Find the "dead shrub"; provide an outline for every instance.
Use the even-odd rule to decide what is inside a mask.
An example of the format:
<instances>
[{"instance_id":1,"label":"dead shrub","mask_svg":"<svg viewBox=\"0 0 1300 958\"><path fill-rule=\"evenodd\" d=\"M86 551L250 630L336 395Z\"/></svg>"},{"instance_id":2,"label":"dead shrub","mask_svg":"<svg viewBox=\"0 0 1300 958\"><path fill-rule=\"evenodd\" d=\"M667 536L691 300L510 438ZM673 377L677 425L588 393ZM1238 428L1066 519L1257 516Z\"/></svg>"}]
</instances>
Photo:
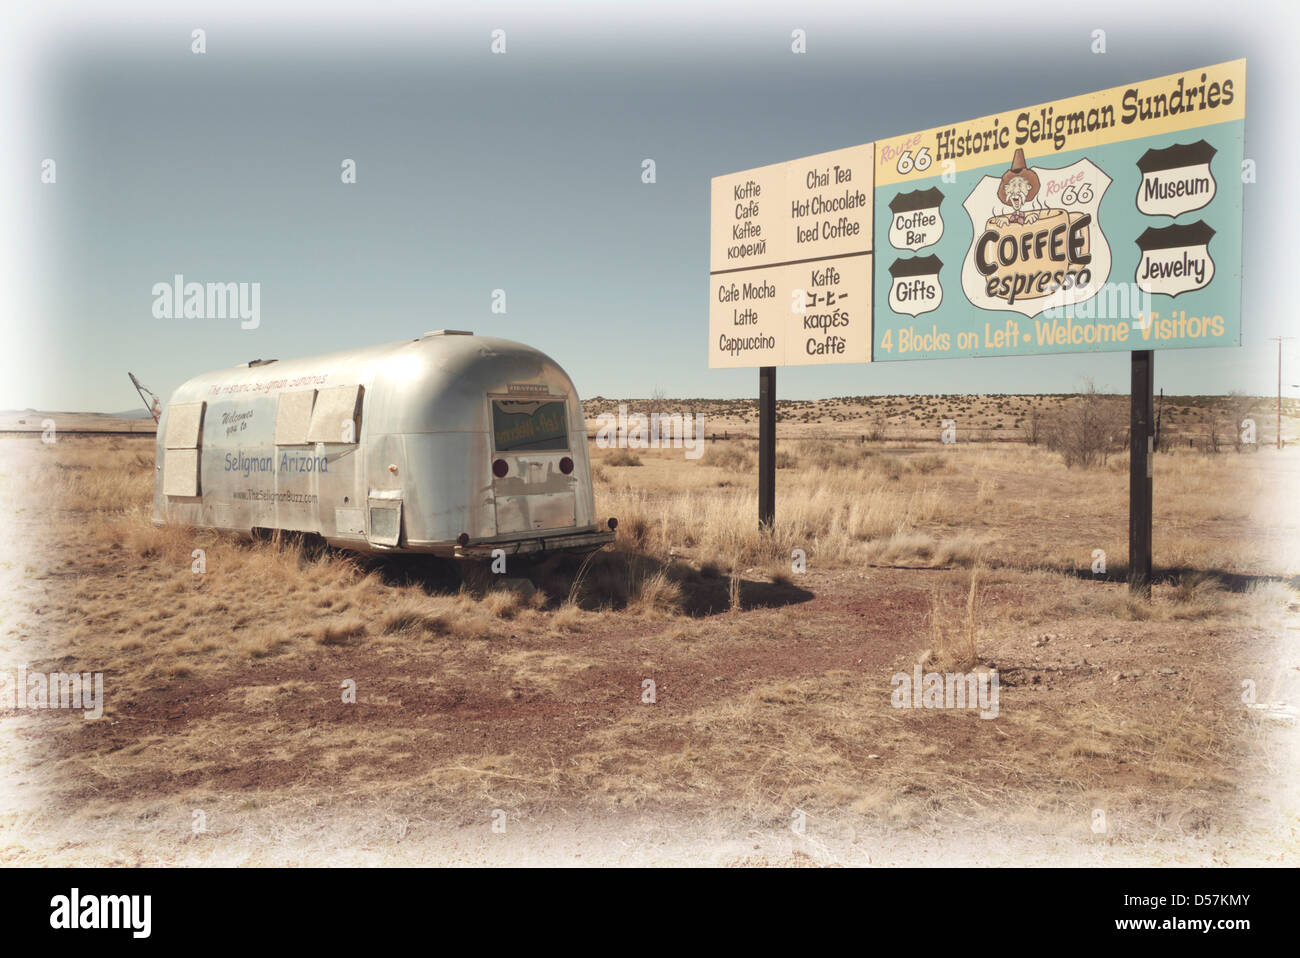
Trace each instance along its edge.
<instances>
[{"instance_id":1,"label":"dead shrub","mask_svg":"<svg viewBox=\"0 0 1300 958\"><path fill-rule=\"evenodd\" d=\"M1051 416L1047 433L1047 448L1061 454L1067 467L1091 468L1105 465L1109 456L1123 448L1127 433L1125 406L1118 398L1100 394L1090 380L1083 393L1066 403L1063 408Z\"/></svg>"}]
</instances>

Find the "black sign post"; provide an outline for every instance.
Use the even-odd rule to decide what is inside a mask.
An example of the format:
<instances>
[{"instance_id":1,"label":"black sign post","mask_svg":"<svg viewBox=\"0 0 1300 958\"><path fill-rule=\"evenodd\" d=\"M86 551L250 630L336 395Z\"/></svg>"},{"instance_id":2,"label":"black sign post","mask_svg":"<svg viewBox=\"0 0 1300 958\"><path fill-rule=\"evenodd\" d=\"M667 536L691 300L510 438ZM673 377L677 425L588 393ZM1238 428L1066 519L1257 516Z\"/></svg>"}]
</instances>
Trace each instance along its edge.
<instances>
[{"instance_id":1,"label":"black sign post","mask_svg":"<svg viewBox=\"0 0 1300 958\"><path fill-rule=\"evenodd\" d=\"M1131 590L1149 598L1151 593L1154 431L1153 350L1131 351L1130 481L1129 536L1129 585Z\"/></svg>"},{"instance_id":2,"label":"black sign post","mask_svg":"<svg viewBox=\"0 0 1300 958\"><path fill-rule=\"evenodd\" d=\"M759 439L758 462L758 514L760 530L771 530L774 522L775 504L775 472L776 366L759 367Z\"/></svg>"}]
</instances>

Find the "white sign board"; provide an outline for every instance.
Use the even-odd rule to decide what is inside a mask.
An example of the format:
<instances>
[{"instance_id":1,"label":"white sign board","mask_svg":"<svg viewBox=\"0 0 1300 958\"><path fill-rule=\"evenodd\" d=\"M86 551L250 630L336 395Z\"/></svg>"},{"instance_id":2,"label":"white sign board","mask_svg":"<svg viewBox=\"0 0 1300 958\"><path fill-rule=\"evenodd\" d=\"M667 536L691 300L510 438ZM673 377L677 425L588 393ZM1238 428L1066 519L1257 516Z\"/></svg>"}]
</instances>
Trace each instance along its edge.
<instances>
[{"instance_id":1,"label":"white sign board","mask_svg":"<svg viewBox=\"0 0 1300 958\"><path fill-rule=\"evenodd\" d=\"M719 177L712 180L709 366L715 368L870 362L872 337L873 144L867 144Z\"/></svg>"}]
</instances>

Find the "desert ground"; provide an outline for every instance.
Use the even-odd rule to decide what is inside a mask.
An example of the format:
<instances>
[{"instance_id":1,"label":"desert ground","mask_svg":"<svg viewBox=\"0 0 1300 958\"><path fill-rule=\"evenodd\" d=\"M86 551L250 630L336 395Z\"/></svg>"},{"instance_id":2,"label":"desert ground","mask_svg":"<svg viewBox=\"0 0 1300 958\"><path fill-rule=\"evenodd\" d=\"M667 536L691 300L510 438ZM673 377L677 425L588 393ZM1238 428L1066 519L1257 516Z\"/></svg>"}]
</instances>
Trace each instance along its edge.
<instances>
[{"instance_id":1,"label":"desert ground","mask_svg":"<svg viewBox=\"0 0 1300 958\"><path fill-rule=\"evenodd\" d=\"M700 412L711 436L696 459L677 449L592 449L598 513L620 518L616 544L586 562L514 563L506 576L430 562L368 560L291 539L250 540L204 530L151 526L153 436L94 434L113 423L30 411L0 416L0 492L6 552L0 563L0 668L104 673L104 716L0 706L0 860L8 864L691 864L730 865L1055 864L1296 864L1300 818L1295 707L1300 701L1300 446L1275 449L1272 405L1239 397L1165 397L1154 477L1156 585L1148 602L1127 589L1126 397L908 396L781 404L775 528L757 527L753 402L629 400L632 410ZM971 709L895 708L893 676L923 670L997 672L1000 695L995 719ZM1106 434L1097 455L1069 466L1068 426L1087 420ZM586 403L589 430L620 401L597 398ZM69 430L50 443L31 431L51 416ZM1257 442L1240 442L1241 418L1258 421ZM956 442L939 442L942 420L956 423ZM1297 410L1288 406L1282 433L1295 436Z\"/></svg>"}]
</instances>

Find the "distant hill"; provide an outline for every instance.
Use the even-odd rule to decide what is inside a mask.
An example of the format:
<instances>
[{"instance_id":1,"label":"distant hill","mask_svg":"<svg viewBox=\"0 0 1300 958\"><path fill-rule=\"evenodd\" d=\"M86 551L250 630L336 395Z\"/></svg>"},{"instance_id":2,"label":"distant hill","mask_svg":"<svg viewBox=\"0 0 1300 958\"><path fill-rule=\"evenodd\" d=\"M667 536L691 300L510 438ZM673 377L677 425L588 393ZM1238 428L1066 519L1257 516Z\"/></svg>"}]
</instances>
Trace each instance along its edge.
<instances>
[{"instance_id":1,"label":"distant hill","mask_svg":"<svg viewBox=\"0 0 1300 958\"><path fill-rule=\"evenodd\" d=\"M964 438L983 441L1024 441L1043 436L1051 428L1051 420L1075 400L1078 394L987 394L855 396L815 400L781 400L777 401L777 433L779 438L808 438L936 440L943 422L951 419ZM1255 420L1261 442L1271 442L1276 434L1276 400L1270 397L1166 396L1156 398L1161 433L1169 443L1229 443L1246 415ZM758 431L757 399L616 399L593 397L582 402L589 435L597 432L602 415L620 416L620 404L627 413L699 415L704 436L754 438ZM1300 400L1284 399L1284 436L1294 435L1300 413ZM1103 400L1127 426L1128 395L1104 395Z\"/></svg>"},{"instance_id":2,"label":"distant hill","mask_svg":"<svg viewBox=\"0 0 1300 958\"><path fill-rule=\"evenodd\" d=\"M67 432L129 432L152 434L156 432L156 426L151 416L143 409L119 413L99 413L35 410L0 410L0 431L40 433L46 420L53 420L56 430Z\"/></svg>"}]
</instances>

